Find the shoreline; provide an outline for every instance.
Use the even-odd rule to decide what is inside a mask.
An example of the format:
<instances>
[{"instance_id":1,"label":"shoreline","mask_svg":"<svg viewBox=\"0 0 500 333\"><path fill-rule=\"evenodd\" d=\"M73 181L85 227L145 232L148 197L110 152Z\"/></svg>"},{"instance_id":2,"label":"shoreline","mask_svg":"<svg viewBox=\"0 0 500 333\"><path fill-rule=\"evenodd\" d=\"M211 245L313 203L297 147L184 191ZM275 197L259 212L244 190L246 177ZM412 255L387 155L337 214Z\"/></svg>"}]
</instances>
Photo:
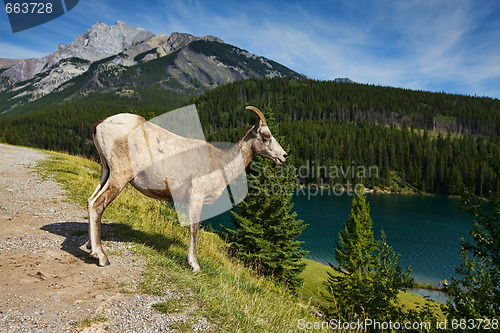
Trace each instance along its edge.
<instances>
[{"instance_id":1,"label":"shoreline","mask_svg":"<svg viewBox=\"0 0 500 333\"><path fill-rule=\"evenodd\" d=\"M454 199L459 199L462 197L459 195L451 195L435 193L415 191L409 189L397 192L391 189L382 189L377 187L373 188L363 187L364 191L363 194L371 194L410 195L420 196L439 197ZM316 190L325 191L329 194L346 193L356 193L356 191L349 187L345 188L344 186L336 187L313 184L301 184L295 187L294 193L295 191L296 193L298 188L301 191L305 191L308 189L312 189Z\"/></svg>"},{"instance_id":2,"label":"shoreline","mask_svg":"<svg viewBox=\"0 0 500 333\"><path fill-rule=\"evenodd\" d=\"M442 288L431 283L425 282L415 282L414 280L414 285L412 289L421 289L431 291L439 292L444 294L448 294L447 291ZM328 269L332 268L328 265L313 259L308 258L304 258L302 259L306 261L310 261L323 266L326 268L324 269Z\"/></svg>"},{"instance_id":3,"label":"shoreline","mask_svg":"<svg viewBox=\"0 0 500 333\"><path fill-rule=\"evenodd\" d=\"M422 297L428 297L432 300L439 303L445 304L448 299L448 293L441 289L437 289L433 285L422 283L414 282L414 286L411 288L404 291L414 295ZM306 275L301 276L306 280L308 276L316 280L321 278L321 274L326 281L327 272L331 269L329 266L311 259L304 258L303 260L307 266L317 267L314 270L314 277L305 272L301 273ZM322 268L318 269L318 264Z\"/></svg>"}]
</instances>

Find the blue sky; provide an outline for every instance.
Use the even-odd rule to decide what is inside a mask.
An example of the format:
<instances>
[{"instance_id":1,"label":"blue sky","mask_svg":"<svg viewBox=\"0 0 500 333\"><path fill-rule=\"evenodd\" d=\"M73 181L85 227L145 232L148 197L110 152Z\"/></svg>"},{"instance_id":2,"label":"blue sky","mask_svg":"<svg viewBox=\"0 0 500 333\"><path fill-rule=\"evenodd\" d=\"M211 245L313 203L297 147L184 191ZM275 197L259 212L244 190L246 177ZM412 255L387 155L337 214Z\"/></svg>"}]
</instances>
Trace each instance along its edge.
<instances>
[{"instance_id":1,"label":"blue sky","mask_svg":"<svg viewBox=\"0 0 500 333\"><path fill-rule=\"evenodd\" d=\"M48 23L22 32L12 33L5 10L0 15L0 58L20 58L39 57L54 51L59 43L67 44L98 20L110 25L119 20L129 25L142 27L154 33L186 32L197 36L214 35L229 43L281 63L314 79L327 80L339 77L348 77L356 82L423 90L500 98L500 1L469 0L431 1L394 0L366 1L351 0L343 1L277 1L172 0L141 1L119 0L80 0L79 4L68 13Z\"/></svg>"}]
</instances>

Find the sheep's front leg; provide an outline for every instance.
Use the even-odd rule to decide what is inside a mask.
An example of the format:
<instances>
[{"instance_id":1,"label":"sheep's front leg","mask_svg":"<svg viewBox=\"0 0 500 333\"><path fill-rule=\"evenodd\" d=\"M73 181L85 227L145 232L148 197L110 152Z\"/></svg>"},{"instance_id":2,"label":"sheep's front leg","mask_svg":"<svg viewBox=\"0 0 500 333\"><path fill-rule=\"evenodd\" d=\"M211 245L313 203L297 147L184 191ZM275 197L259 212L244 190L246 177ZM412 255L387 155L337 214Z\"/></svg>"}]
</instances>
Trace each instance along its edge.
<instances>
[{"instance_id":1,"label":"sheep's front leg","mask_svg":"<svg viewBox=\"0 0 500 333\"><path fill-rule=\"evenodd\" d=\"M188 255L188 262L195 272L200 271L200 267L197 260L197 241L200 225L200 217L202 206L202 200L198 201L193 200L190 202L189 209L190 231L190 241Z\"/></svg>"},{"instance_id":2,"label":"sheep's front leg","mask_svg":"<svg viewBox=\"0 0 500 333\"><path fill-rule=\"evenodd\" d=\"M192 270L196 272L200 271L200 267L197 260L197 240L199 229L200 224L199 222L197 223L191 223L190 228L191 233L189 250L188 255L188 261L189 265L194 269Z\"/></svg>"}]
</instances>

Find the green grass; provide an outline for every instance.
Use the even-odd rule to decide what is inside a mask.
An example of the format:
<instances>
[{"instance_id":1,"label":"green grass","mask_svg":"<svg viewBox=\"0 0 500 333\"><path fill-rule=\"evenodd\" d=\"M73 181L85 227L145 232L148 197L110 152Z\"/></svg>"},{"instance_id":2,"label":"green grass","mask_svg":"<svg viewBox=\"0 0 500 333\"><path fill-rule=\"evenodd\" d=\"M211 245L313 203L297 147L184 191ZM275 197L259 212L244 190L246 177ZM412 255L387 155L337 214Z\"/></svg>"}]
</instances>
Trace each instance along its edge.
<instances>
[{"instance_id":1,"label":"green grass","mask_svg":"<svg viewBox=\"0 0 500 333\"><path fill-rule=\"evenodd\" d=\"M107 322L108 319L105 317L101 315L93 317L91 316L87 317L80 321L70 324L81 329L87 328L92 326L93 324L98 323L103 323Z\"/></svg>"},{"instance_id":2,"label":"green grass","mask_svg":"<svg viewBox=\"0 0 500 333\"><path fill-rule=\"evenodd\" d=\"M307 265L304 271L299 276L304 279L304 284L300 296L305 304L310 304L315 307L318 307L322 305L326 306L327 302L322 298L321 293L327 290L323 283L328 278L327 272L329 271L329 267L313 261L312 260L304 259Z\"/></svg>"},{"instance_id":3,"label":"green grass","mask_svg":"<svg viewBox=\"0 0 500 333\"><path fill-rule=\"evenodd\" d=\"M183 311L183 310L189 303L186 301L182 299L173 298L165 302L161 302L153 304L152 307L162 313L174 313Z\"/></svg>"},{"instance_id":4,"label":"green grass","mask_svg":"<svg viewBox=\"0 0 500 333\"><path fill-rule=\"evenodd\" d=\"M226 255L226 244L215 234L204 231L200 232L198 246L199 253L198 257L202 272L198 274L193 273L186 260L189 236L189 228L182 228L177 221L175 212L162 202L145 197L129 185L106 210L104 214L105 222L112 220L111 227L114 236L122 240L134 243L138 255L143 256L147 263L143 281L140 286L141 292L160 295L171 289L175 289L188 296L180 301L182 306L196 306L200 315L204 316L215 325L214 332L298 332L297 322L301 319L310 322L319 321L313 315L311 310L299 304L298 300L266 278L257 276L250 270ZM49 153L49 158L39 164L38 169L43 176L55 179L66 189L68 198L85 208L87 199L92 193L100 178L100 166L95 162L82 158L59 153ZM167 304L158 306L164 308Z\"/></svg>"}]
</instances>

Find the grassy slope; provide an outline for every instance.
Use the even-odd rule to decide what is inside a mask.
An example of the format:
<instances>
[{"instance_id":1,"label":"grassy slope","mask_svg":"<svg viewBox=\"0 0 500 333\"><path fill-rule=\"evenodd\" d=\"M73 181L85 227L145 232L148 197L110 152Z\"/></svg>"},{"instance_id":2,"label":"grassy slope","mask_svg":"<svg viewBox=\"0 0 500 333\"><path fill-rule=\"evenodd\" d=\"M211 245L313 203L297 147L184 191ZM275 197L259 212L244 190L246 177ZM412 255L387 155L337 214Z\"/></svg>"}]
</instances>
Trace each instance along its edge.
<instances>
[{"instance_id":1,"label":"grassy slope","mask_svg":"<svg viewBox=\"0 0 500 333\"><path fill-rule=\"evenodd\" d=\"M117 198L107 209L104 215L104 221L112 221L114 236L126 241L135 243L139 255L144 256L148 263L141 288L143 292L160 294L169 289L178 289L182 291L190 291L187 303L199 305L200 313L216 324L218 332L285 332L304 331L297 328L298 319L305 319L308 323L322 320L315 317L292 297L269 281L254 274L249 270L225 255L225 243L215 234L202 231L199 238L199 261L202 268L202 274L194 274L186 262L186 258L189 238L189 229L179 227L175 212L162 202L145 197L129 185ZM39 169L42 174L53 178L65 187L69 199L85 207L87 198L91 195L100 178L100 166L95 162L84 158L58 153L50 153L49 158L41 163ZM323 302L318 291L323 289L322 281L326 280L328 267L306 259L308 265L302 275L305 282L301 292L302 303L309 304L314 308ZM401 293L401 303L413 307L414 303L423 304L424 298L408 293Z\"/></svg>"},{"instance_id":2,"label":"grassy slope","mask_svg":"<svg viewBox=\"0 0 500 333\"><path fill-rule=\"evenodd\" d=\"M319 320L311 312L298 305L297 301L267 280L256 276L248 269L230 259L225 253L225 244L217 235L207 232L201 232L199 239L199 261L202 268L202 274L194 274L186 262L189 234L188 228L181 228L176 220L175 212L166 207L165 203L145 197L129 185L109 207L104 214L105 221L112 221L114 236L122 240L136 243L138 254L144 256L148 264L144 273L145 279L141 286L143 292L160 294L169 289L177 289L190 295L186 301L190 304L198 304L200 313L217 325L216 332L298 332L297 322L300 318L311 322ZM92 193L100 178L100 166L95 162L82 158L59 153L50 153L49 159L41 163L39 168L42 173L55 179L66 189L68 198L85 207L87 199Z\"/></svg>"}]
</instances>

